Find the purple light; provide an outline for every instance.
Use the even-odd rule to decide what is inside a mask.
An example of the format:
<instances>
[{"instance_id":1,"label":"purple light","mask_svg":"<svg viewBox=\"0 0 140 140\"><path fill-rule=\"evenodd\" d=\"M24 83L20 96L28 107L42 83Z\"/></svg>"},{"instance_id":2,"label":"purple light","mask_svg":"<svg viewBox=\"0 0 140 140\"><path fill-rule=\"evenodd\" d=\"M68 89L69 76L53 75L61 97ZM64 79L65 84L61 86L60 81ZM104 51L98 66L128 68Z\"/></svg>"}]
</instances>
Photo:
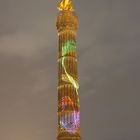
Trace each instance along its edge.
<instances>
[{"instance_id":1,"label":"purple light","mask_svg":"<svg viewBox=\"0 0 140 140\"><path fill-rule=\"evenodd\" d=\"M77 133L75 132L79 130L80 118L80 112L78 111L79 112L75 112L71 113L72 117L72 118L71 122L67 122L67 123L64 122L64 118L65 116L62 117L60 123L63 128L71 134Z\"/></svg>"},{"instance_id":2,"label":"purple light","mask_svg":"<svg viewBox=\"0 0 140 140\"><path fill-rule=\"evenodd\" d=\"M74 106L74 104L72 100L69 96L63 96L61 101L63 102L61 104L62 108L62 112L66 110L65 109L67 105L71 105L74 111L73 112L69 114L68 119L68 121L67 118L64 114L61 118L60 123L60 124L65 130L71 134L75 134L79 129L80 121L80 111L75 111ZM66 123L65 120L67 120L67 121Z\"/></svg>"}]
</instances>

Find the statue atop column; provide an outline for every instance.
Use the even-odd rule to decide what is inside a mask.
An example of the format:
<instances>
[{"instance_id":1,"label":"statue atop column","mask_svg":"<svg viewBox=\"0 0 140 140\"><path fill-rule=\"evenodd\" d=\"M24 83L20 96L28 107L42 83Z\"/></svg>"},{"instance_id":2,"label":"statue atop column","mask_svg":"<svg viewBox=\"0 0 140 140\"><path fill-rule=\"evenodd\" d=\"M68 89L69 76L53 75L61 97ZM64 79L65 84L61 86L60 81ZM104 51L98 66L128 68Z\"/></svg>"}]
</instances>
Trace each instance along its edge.
<instances>
[{"instance_id":1,"label":"statue atop column","mask_svg":"<svg viewBox=\"0 0 140 140\"><path fill-rule=\"evenodd\" d=\"M72 1L70 0L61 0L57 7L59 9L57 10L64 11L73 11L74 9L73 8Z\"/></svg>"}]
</instances>

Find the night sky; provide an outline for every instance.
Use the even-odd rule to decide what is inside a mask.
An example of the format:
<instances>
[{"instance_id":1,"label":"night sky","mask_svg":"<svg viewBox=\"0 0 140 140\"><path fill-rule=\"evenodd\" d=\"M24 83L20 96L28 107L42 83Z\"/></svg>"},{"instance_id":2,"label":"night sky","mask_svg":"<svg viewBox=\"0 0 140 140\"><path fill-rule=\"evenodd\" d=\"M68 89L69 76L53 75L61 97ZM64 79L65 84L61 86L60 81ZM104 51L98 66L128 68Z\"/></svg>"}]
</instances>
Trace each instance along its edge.
<instances>
[{"instance_id":1,"label":"night sky","mask_svg":"<svg viewBox=\"0 0 140 140\"><path fill-rule=\"evenodd\" d=\"M140 0L73 0L79 20L79 27L77 39L78 63L79 81L80 87L79 91L81 111L81 135L83 140L140 140ZM58 40L56 28L56 20L58 12L56 8L58 0L0 0L0 140L55 140L57 135L57 66L58 44Z\"/></svg>"}]
</instances>

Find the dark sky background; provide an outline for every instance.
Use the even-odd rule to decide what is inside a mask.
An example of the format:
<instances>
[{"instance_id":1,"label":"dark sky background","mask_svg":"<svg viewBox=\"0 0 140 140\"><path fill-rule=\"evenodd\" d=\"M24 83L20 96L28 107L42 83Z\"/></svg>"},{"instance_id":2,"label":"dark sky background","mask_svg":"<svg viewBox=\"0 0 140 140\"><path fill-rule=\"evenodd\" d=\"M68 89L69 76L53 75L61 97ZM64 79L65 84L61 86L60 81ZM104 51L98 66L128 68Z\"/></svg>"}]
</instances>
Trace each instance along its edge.
<instances>
[{"instance_id":1,"label":"dark sky background","mask_svg":"<svg viewBox=\"0 0 140 140\"><path fill-rule=\"evenodd\" d=\"M79 20L79 27L77 40L78 56L78 63L80 90L79 90L81 110L81 135L83 140L140 140L140 0L73 0ZM0 0L0 140L55 140L57 135L57 55L58 48L57 33L55 25L56 19L58 12L56 8L58 0Z\"/></svg>"}]
</instances>

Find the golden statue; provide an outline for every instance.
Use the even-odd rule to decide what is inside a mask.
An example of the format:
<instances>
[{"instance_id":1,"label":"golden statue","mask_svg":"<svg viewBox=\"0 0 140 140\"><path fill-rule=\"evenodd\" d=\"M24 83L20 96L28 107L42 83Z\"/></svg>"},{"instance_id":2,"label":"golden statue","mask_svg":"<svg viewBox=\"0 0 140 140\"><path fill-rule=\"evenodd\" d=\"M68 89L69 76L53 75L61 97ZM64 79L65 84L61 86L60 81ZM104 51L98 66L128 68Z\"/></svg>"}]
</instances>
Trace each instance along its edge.
<instances>
[{"instance_id":1,"label":"golden statue","mask_svg":"<svg viewBox=\"0 0 140 140\"><path fill-rule=\"evenodd\" d=\"M57 5L58 10L63 11L73 11L74 9L73 8L72 1L70 0L61 0L61 1L58 5L58 7Z\"/></svg>"}]
</instances>

